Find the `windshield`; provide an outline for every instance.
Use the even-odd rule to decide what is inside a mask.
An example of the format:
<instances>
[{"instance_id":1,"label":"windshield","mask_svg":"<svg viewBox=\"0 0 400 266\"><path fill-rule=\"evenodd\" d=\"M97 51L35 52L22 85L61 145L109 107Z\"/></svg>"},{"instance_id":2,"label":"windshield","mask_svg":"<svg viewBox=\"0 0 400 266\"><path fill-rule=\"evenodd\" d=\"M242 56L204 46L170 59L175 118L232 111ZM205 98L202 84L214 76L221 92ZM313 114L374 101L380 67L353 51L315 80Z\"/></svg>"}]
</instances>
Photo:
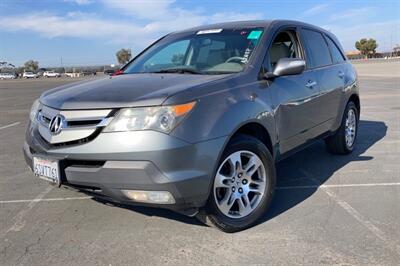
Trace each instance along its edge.
<instances>
[{"instance_id":1,"label":"windshield","mask_svg":"<svg viewBox=\"0 0 400 266\"><path fill-rule=\"evenodd\" d=\"M243 28L239 29L216 29L204 30L196 32L179 37L172 35L165 38L151 47L127 66L124 71L125 74L136 73L162 73L217 74L235 73L242 71L248 62L260 39L263 32L263 28Z\"/></svg>"}]
</instances>

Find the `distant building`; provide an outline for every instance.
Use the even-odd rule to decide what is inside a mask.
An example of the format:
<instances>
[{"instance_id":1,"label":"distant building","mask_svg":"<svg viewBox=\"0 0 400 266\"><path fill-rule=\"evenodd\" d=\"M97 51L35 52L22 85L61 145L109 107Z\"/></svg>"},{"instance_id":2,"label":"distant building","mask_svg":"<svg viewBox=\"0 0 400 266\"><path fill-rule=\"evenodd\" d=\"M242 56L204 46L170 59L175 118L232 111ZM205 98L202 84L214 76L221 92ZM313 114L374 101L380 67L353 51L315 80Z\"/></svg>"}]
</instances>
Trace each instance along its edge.
<instances>
[{"instance_id":1,"label":"distant building","mask_svg":"<svg viewBox=\"0 0 400 266\"><path fill-rule=\"evenodd\" d=\"M395 57L397 56L396 51L392 52L377 52L371 55L368 59L379 58L390 58ZM345 53L348 59L353 60L362 59L366 59L364 55L362 55L360 51L356 50L357 51L350 51ZM399 54L400 56L400 51Z\"/></svg>"},{"instance_id":2,"label":"distant building","mask_svg":"<svg viewBox=\"0 0 400 266\"><path fill-rule=\"evenodd\" d=\"M352 51L346 52L346 57L351 60L360 59L364 59L365 57L366 56L362 55L360 51L356 50L354 51Z\"/></svg>"}]
</instances>

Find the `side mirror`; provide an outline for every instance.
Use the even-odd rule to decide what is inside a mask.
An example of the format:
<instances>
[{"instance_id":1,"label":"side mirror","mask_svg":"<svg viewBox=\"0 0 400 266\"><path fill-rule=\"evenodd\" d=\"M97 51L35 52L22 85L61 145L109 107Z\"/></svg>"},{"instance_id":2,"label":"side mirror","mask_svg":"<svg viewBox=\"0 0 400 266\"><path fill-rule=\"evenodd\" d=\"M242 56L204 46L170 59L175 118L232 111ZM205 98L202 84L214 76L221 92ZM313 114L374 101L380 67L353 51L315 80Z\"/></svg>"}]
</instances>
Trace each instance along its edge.
<instances>
[{"instance_id":1,"label":"side mirror","mask_svg":"<svg viewBox=\"0 0 400 266\"><path fill-rule=\"evenodd\" d=\"M269 72L265 74L265 78L269 79L272 78L281 76L302 74L301 73L305 70L306 65L305 61L303 59L293 58L281 58L277 63L277 64L273 72Z\"/></svg>"}]
</instances>

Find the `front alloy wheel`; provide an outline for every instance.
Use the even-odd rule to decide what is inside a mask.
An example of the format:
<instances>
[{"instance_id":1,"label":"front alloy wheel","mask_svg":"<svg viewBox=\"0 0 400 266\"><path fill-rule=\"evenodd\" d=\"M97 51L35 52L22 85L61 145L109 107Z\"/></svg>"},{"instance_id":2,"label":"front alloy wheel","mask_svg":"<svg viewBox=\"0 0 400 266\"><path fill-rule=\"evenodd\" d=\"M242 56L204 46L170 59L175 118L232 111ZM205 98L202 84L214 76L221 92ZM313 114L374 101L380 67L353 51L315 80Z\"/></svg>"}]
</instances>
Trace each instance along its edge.
<instances>
[{"instance_id":1,"label":"front alloy wheel","mask_svg":"<svg viewBox=\"0 0 400 266\"><path fill-rule=\"evenodd\" d=\"M221 230L227 232L234 232L243 230L253 225L264 215L272 200L276 179L275 166L271 154L264 144L256 138L246 135L237 135L228 144L224 151L216 171L207 205L197 216L204 223L215 226Z\"/></svg>"},{"instance_id":2,"label":"front alloy wheel","mask_svg":"<svg viewBox=\"0 0 400 266\"><path fill-rule=\"evenodd\" d=\"M228 217L233 218L242 218L250 214L260 203L266 189L266 173L265 168L261 160L257 155L250 151L241 150L229 155L220 166L215 177L214 186L214 200L219 210Z\"/></svg>"}]
</instances>

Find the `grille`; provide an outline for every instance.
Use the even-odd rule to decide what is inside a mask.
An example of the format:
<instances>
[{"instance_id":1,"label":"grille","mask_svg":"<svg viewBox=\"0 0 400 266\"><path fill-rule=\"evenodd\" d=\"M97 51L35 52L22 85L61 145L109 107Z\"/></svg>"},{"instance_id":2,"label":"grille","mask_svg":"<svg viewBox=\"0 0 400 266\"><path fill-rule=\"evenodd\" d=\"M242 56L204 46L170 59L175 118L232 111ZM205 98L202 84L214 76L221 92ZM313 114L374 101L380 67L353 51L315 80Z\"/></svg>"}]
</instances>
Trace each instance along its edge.
<instances>
[{"instance_id":1,"label":"grille","mask_svg":"<svg viewBox=\"0 0 400 266\"><path fill-rule=\"evenodd\" d=\"M43 106L41 110L38 112L37 119L39 123L38 129L40 134L44 141L53 146L75 145L90 141L100 133L101 129L108 125L112 121L114 112L110 109L102 110L59 110L45 106ZM61 131L53 134L50 130L50 123L55 116L62 116L61 125Z\"/></svg>"}]
</instances>

